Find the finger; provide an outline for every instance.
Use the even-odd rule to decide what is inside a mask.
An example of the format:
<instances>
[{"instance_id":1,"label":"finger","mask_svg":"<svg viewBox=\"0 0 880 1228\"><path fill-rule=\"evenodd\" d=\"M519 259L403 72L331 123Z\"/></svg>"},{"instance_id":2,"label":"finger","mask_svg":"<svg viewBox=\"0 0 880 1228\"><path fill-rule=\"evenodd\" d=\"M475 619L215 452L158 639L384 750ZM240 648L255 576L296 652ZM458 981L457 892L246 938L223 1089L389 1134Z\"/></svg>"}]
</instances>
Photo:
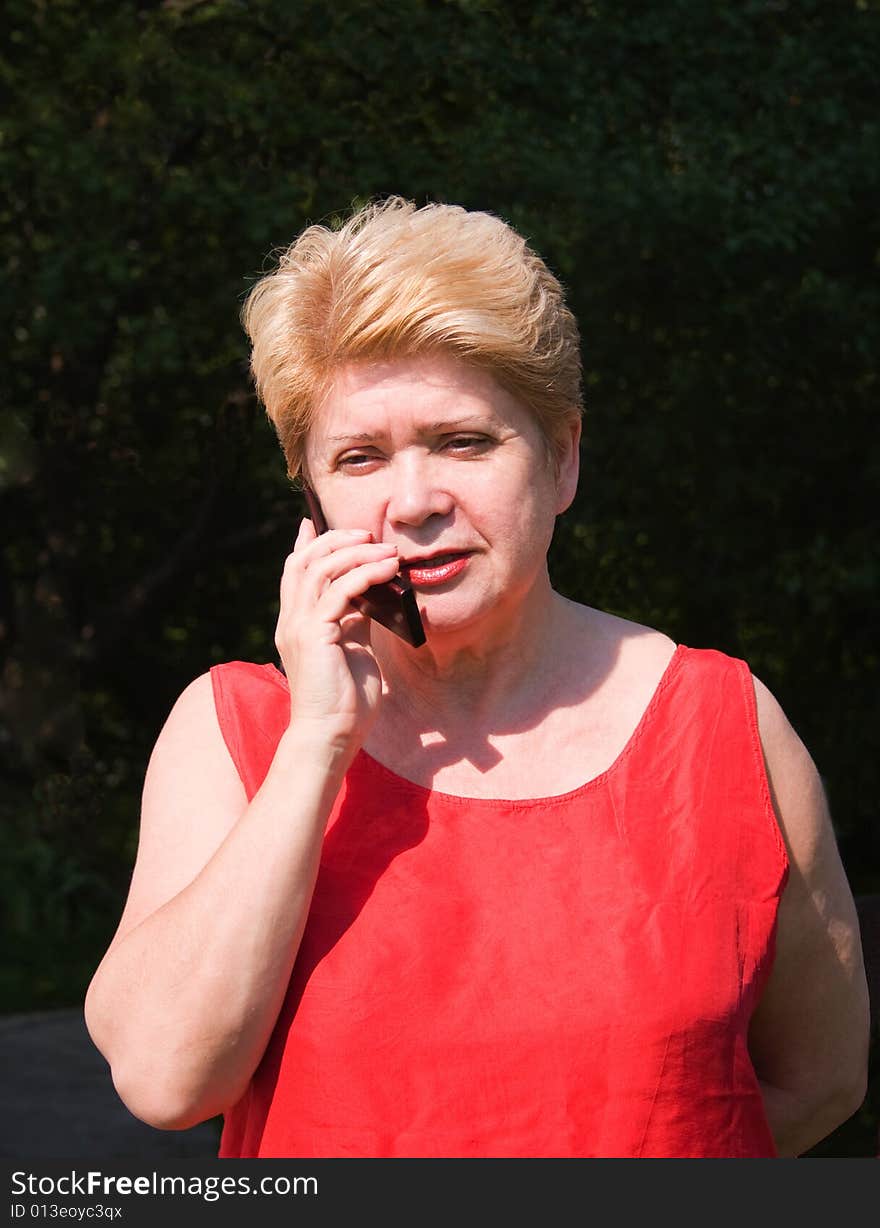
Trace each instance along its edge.
<instances>
[{"instance_id":1,"label":"finger","mask_svg":"<svg viewBox=\"0 0 880 1228\"><path fill-rule=\"evenodd\" d=\"M317 605L322 617L329 622L338 622L344 617L352 613L352 601L374 584L384 583L393 578L397 571L397 555L362 564L353 568L338 578L328 587Z\"/></svg>"},{"instance_id":2,"label":"finger","mask_svg":"<svg viewBox=\"0 0 880 1228\"><path fill-rule=\"evenodd\" d=\"M321 622L334 622L346 612L350 612L350 592L361 592L375 580L356 576L352 585L346 585L337 599L328 606L319 604L324 594L344 577L366 564L379 563L378 582L390 579L398 571L399 559L396 547L386 543L363 542L340 547L329 554L313 559L311 565L306 568L301 561L294 566L293 556L289 556L281 583L279 612L276 634L293 624L302 625L304 620L311 621L316 615Z\"/></svg>"},{"instance_id":3,"label":"finger","mask_svg":"<svg viewBox=\"0 0 880 1228\"><path fill-rule=\"evenodd\" d=\"M360 529L345 529L331 530L320 535L315 533L312 522L305 520L301 526L293 550L287 557L286 565L300 564L307 567L315 558L322 557L346 545L367 542L372 536L369 531Z\"/></svg>"},{"instance_id":4,"label":"finger","mask_svg":"<svg viewBox=\"0 0 880 1228\"><path fill-rule=\"evenodd\" d=\"M387 544L360 542L340 546L329 554L312 556L310 563L302 557L289 556L281 581L280 598L283 609L305 613L313 608L327 588L341 576L355 567L379 559L398 559L396 548Z\"/></svg>"},{"instance_id":5,"label":"finger","mask_svg":"<svg viewBox=\"0 0 880 1228\"><path fill-rule=\"evenodd\" d=\"M357 650L371 650L372 619L359 610L353 608L352 612L345 614L339 622L342 635L341 641L346 648Z\"/></svg>"},{"instance_id":6,"label":"finger","mask_svg":"<svg viewBox=\"0 0 880 1228\"><path fill-rule=\"evenodd\" d=\"M308 517L302 517L300 523L294 545L294 551L302 542L313 540L318 536L313 523Z\"/></svg>"},{"instance_id":7,"label":"finger","mask_svg":"<svg viewBox=\"0 0 880 1228\"><path fill-rule=\"evenodd\" d=\"M310 521L302 521L292 553L286 557L280 581L282 599L286 592L292 593L301 582L301 577L316 558L323 557L347 544L363 544L365 537L371 536L364 530L342 530L316 536Z\"/></svg>"},{"instance_id":8,"label":"finger","mask_svg":"<svg viewBox=\"0 0 880 1228\"><path fill-rule=\"evenodd\" d=\"M341 546L330 554L313 559L303 573L303 583L313 583L319 592L323 592L326 587L353 568L360 565L389 558L399 559L396 546L389 543L377 543L369 542Z\"/></svg>"}]
</instances>

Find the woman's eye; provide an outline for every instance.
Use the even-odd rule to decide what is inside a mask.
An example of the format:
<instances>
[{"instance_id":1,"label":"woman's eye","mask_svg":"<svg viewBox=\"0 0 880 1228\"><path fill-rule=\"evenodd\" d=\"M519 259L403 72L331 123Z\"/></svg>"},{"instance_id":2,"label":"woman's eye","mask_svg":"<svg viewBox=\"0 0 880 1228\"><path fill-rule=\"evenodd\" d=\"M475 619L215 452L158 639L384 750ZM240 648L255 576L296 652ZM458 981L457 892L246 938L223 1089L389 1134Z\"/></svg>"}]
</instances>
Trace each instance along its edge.
<instances>
[{"instance_id":1,"label":"woman's eye","mask_svg":"<svg viewBox=\"0 0 880 1228\"><path fill-rule=\"evenodd\" d=\"M487 450L491 443L490 439L484 436L454 436L439 440L438 449L460 456L476 456ZM336 462L337 469L350 473L370 470L385 458L382 453L375 452L348 452L339 457Z\"/></svg>"},{"instance_id":2,"label":"woman's eye","mask_svg":"<svg viewBox=\"0 0 880 1228\"><path fill-rule=\"evenodd\" d=\"M447 441L445 447L449 450L457 452L474 453L484 449L488 446L489 440L484 437L472 436L459 436Z\"/></svg>"},{"instance_id":3,"label":"woman's eye","mask_svg":"<svg viewBox=\"0 0 880 1228\"><path fill-rule=\"evenodd\" d=\"M343 469L354 470L366 467L378 459L375 455L363 453L351 453L340 457L337 463L338 467Z\"/></svg>"}]
</instances>

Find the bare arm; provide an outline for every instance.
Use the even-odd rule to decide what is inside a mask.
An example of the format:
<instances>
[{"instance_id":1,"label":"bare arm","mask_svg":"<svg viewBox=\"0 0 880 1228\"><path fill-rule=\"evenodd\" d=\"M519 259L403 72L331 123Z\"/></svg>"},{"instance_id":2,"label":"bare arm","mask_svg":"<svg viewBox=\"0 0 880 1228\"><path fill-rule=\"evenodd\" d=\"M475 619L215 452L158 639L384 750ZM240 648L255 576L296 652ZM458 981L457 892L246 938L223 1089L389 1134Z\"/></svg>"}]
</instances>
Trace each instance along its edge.
<instances>
[{"instance_id":1,"label":"bare arm","mask_svg":"<svg viewBox=\"0 0 880 1228\"><path fill-rule=\"evenodd\" d=\"M94 1042L108 1060L118 1093L135 1115L159 1128L185 1128L223 1111L240 1098L264 1050L281 1007L310 906L325 827L344 774L378 707L382 682L369 645L369 620L351 610L351 598L394 574L398 565L393 549L368 542L369 534L336 530L319 538L306 520L285 567L276 640L291 686L291 718L261 788L249 805L219 730L209 674L196 679L178 699L154 747L144 786L138 854L128 898L118 931L92 980L86 999L86 1022Z\"/></svg>"},{"instance_id":2,"label":"bare arm","mask_svg":"<svg viewBox=\"0 0 880 1228\"><path fill-rule=\"evenodd\" d=\"M772 974L751 1023L749 1049L761 1083L767 1115L780 1155L797 1156L808 1150L854 1113L865 1097L869 1032L868 999L856 910L839 854L822 785L813 761L769 690L755 678L759 726L772 799L792 868L779 908L776 957Z\"/></svg>"},{"instance_id":3,"label":"bare arm","mask_svg":"<svg viewBox=\"0 0 880 1228\"><path fill-rule=\"evenodd\" d=\"M249 807L214 715L210 677L204 674L178 700L154 748L144 787L139 850L128 899L116 936L91 982L86 999L86 1021L93 1040L109 1062L118 1093L135 1115L160 1128L185 1128L222 1111L240 1097L264 1050L281 1005L303 929L315 879L325 825L344 770L344 760L325 745L305 741L287 730L263 785Z\"/></svg>"}]
</instances>

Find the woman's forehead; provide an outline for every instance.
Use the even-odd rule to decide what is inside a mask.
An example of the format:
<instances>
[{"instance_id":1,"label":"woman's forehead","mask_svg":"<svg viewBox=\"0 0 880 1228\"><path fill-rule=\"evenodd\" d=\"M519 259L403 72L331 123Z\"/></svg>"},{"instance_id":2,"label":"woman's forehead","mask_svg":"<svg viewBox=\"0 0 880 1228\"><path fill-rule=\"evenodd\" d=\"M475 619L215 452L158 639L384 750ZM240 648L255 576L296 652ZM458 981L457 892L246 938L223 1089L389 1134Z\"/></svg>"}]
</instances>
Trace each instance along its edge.
<instances>
[{"instance_id":1,"label":"woman's forehead","mask_svg":"<svg viewBox=\"0 0 880 1228\"><path fill-rule=\"evenodd\" d=\"M428 354L378 361L347 363L340 368L331 383L329 396L345 398L372 392L379 394L402 387L417 386L434 393L441 393L448 390L466 390L478 395L491 396L498 386L487 371L471 366L452 356L437 354Z\"/></svg>"},{"instance_id":2,"label":"woman's forehead","mask_svg":"<svg viewBox=\"0 0 880 1228\"><path fill-rule=\"evenodd\" d=\"M340 431L348 434L372 430L405 420L428 428L435 420L438 426L467 420L476 416L506 419L522 411L513 397L496 382L489 373L451 357L432 355L390 361L348 364L338 372L315 416L310 435L316 441L335 437Z\"/></svg>"}]
</instances>

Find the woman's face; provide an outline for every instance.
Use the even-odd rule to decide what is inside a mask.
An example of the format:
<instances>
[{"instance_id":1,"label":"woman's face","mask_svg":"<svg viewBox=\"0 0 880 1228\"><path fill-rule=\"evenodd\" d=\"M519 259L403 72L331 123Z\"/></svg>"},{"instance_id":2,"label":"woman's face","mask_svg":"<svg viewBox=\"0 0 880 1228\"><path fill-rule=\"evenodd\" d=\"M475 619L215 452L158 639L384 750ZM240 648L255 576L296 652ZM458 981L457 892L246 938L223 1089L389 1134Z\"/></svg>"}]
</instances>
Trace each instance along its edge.
<instances>
[{"instance_id":1,"label":"woman's face","mask_svg":"<svg viewBox=\"0 0 880 1228\"><path fill-rule=\"evenodd\" d=\"M330 527L370 529L376 541L393 542L398 548L402 571L415 589L423 618L430 633L454 632L511 615L537 584L547 585L546 556L557 515L571 503L577 482L579 422L569 428L564 458L554 467L543 435L533 416L487 374L449 357L427 356L381 363L351 364L340 371L308 437L305 465Z\"/></svg>"}]
</instances>

